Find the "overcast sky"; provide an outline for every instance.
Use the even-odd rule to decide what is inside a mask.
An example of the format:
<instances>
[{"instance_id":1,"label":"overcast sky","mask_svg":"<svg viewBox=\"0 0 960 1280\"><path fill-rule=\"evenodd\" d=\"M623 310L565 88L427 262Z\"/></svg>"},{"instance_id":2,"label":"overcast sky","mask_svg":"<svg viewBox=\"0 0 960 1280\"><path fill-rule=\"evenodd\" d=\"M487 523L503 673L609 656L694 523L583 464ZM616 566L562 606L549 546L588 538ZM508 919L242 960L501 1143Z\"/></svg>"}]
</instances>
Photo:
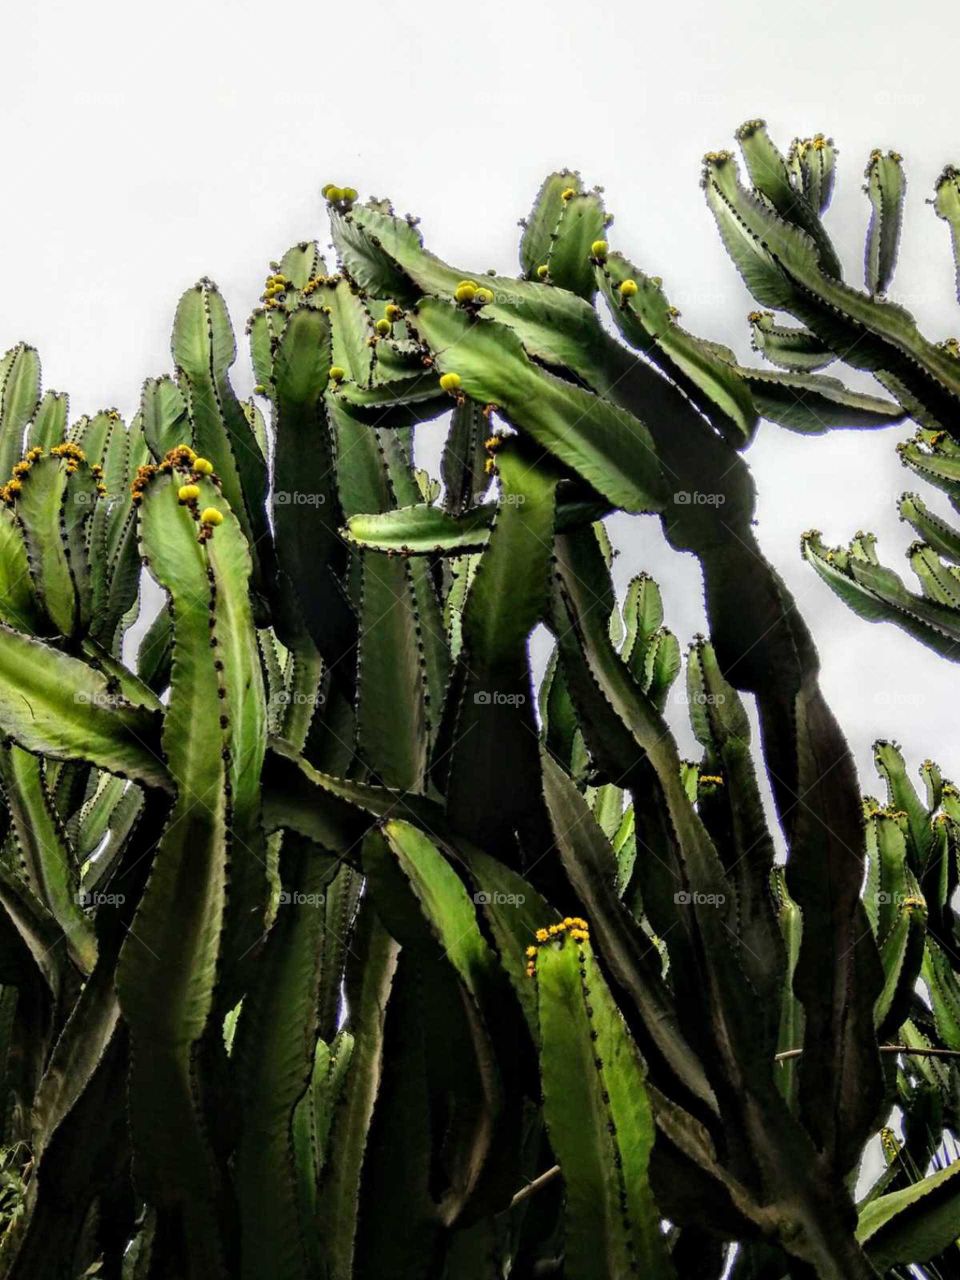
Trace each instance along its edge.
<instances>
[{"instance_id":1,"label":"overcast sky","mask_svg":"<svg viewBox=\"0 0 960 1280\"><path fill-rule=\"evenodd\" d=\"M239 331L258 295L267 262L299 238L328 238L319 189L326 180L382 196L419 215L429 244L440 255L472 269L516 270L517 226L545 173L561 164L580 168L587 183L601 183L616 220L609 239L663 281L689 328L750 355L745 316L752 304L722 249L698 186L700 155L727 144L740 121L760 114L784 148L796 133L829 132L840 148L839 183L830 218L852 281L859 284L867 206L861 174L871 147L894 147L904 154L909 180L904 245L891 296L909 305L935 340L960 332L946 229L925 203L945 161L960 162L957 96L958 19L943 3L851 0L833 5L776 6L767 2L576 5L566 1L390 4L374 0L336 8L336 24L319 3L173 0L160 4L36 1L5 12L2 202L0 348L24 338L41 349L45 386L69 391L73 416L110 404L132 414L143 378L170 369L169 328L178 295L202 273L221 284ZM895 517L895 496L913 485L893 449L909 428L804 439L765 423L748 456L760 489L760 542L793 589L820 645L825 690L847 731L868 790L875 787L869 744L879 735L899 738L915 766L927 754L960 775L954 668L889 627L854 618L798 558L799 533L814 525L836 542L864 527L878 532L885 561L910 576L901 554L911 538ZM653 519L616 522L621 578L646 567L661 581L670 624L685 642L703 623L696 563L666 551ZM253 382L244 352L234 377L245 394Z\"/></svg>"}]
</instances>

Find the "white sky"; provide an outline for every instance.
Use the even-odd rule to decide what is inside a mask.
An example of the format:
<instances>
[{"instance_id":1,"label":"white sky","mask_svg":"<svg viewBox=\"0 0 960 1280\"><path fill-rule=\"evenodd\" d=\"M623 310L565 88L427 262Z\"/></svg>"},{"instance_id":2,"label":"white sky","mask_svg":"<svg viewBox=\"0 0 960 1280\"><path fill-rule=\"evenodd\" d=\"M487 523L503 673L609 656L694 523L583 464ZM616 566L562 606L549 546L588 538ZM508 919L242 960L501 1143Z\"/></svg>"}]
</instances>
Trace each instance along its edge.
<instances>
[{"instance_id":1,"label":"white sky","mask_svg":"<svg viewBox=\"0 0 960 1280\"><path fill-rule=\"evenodd\" d=\"M663 281L689 328L749 353L745 315L751 304L721 246L697 185L701 154L726 144L742 119L762 114L780 143L822 128L840 147L839 186L830 218L853 282L859 282L867 203L859 188L869 149L893 146L905 155L909 180L906 234L893 296L909 304L934 339L960 332L946 229L924 204L945 161L960 162L956 93L958 22L949 6L926 0L780 6L759 2L575 5L568 0L396 5L376 0L339 8L334 26L317 3L173 0L149 6L94 0L81 4L37 0L6 10L2 99L5 183L0 215L0 349L24 338L40 347L46 386L69 391L73 416L112 404L132 414L143 378L169 369L169 325L178 295L203 273L219 281L240 333L270 259L301 237L328 239L318 189L327 180L393 199L401 211L417 212L432 249L463 267L515 269L518 227L545 172L561 164L580 168L587 183L601 182L616 220L609 239ZM798 558L799 533L813 525L838 542L862 527L877 531L885 560L904 575L909 531L896 520L894 497L914 485L896 460L893 444L909 430L803 439L766 424L749 455L760 489L761 543L794 590L821 648L826 692L852 741L867 789L876 787L868 747L879 734L900 739L915 766L927 754L960 775L960 735L956 727L956 670L889 626L872 626L853 617ZM662 583L670 623L685 642L703 623L694 563L666 551L653 520L617 523L623 577L646 566ZM253 384L244 355L234 378L242 394Z\"/></svg>"}]
</instances>

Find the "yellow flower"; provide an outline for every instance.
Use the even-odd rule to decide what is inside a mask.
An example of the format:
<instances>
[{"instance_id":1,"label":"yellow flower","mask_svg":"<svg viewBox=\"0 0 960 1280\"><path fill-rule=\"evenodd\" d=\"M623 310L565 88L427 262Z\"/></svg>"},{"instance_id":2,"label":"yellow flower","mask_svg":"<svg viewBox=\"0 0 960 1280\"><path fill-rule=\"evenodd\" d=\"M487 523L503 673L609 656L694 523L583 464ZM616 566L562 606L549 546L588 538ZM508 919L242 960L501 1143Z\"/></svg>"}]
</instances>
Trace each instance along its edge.
<instances>
[{"instance_id":1,"label":"yellow flower","mask_svg":"<svg viewBox=\"0 0 960 1280\"><path fill-rule=\"evenodd\" d=\"M476 290L475 302L481 305L488 305L494 301L494 292L487 288L481 287Z\"/></svg>"},{"instance_id":2,"label":"yellow flower","mask_svg":"<svg viewBox=\"0 0 960 1280\"><path fill-rule=\"evenodd\" d=\"M473 301L476 295L477 289L476 285L472 282L462 282L455 291L454 296L457 303L467 303Z\"/></svg>"},{"instance_id":3,"label":"yellow flower","mask_svg":"<svg viewBox=\"0 0 960 1280\"><path fill-rule=\"evenodd\" d=\"M461 386L461 380L460 375L454 372L448 372L441 376L439 381L442 390L449 393L455 392L459 390Z\"/></svg>"},{"instance_id":4,"label":"yellow flower","mask_svg":"<svg viewBox=\"0 0 960 1280\"><path fill-rule=\"evenodd\" d=\"M536 931L535 936L538 942L545 942L549 940L549 934L547 929L541 928Z\"/></svg>"},{"instance_id":5,"label":"yellow flower","mask_svg":"<svg viewBox=\"0 0 960 1280\"><path fill-rule=\"evenodd\" d=\"M530 946L526 948L525 953L526 957L529 959L535 958L537 954L537 946Z\"/></svg>"},{"instance_id":6,"label":"yellow flower","mask_svg":"<svg viewBox=\"0 0 960 1280\"><path fill-rule=\"evenodd\" d=\"M200 497L200 490L198 486L194 484L184 484L178 490L178 500L182 503L187 503L195 501Z\"/></svg>"},{"instance_id":7,"label":"yellow flower","mask_svg":"<svg viewBox=\"0 0 960 1280\"><path fill-rule=\"evenodd\" d=\"M217 526L222 524L224 518L222 513L218 509L211 507L207 507L201 512L200 519L202 524L213 526Z\"/></svg>"},{"instance_id":8,"label":"yellow flower","mask_svg":"<svg viewBox=\"0 0 960 1280\"><path fill-rule=\"evenodd\" d=\"M341 367L334 365L329 368L329 379L336 384L342 382L345 376L345 370Z\"/></svg>"},{"instance_id":9,"label":"yellow flower","mask_svg":"<svg viewBox=\"0 0 960 1280\"><path fill-rule=\"evenodd\" d=\"M591 246L591 254L593 258L601 262L606 259L608 251L608 244L606 240L600 239L593 242Z\"/></svg>"},{"instance_id":10,"label":"yellow flower","mask_svg":"<svg viewBox=\"0 0 960 1280\"><path fill-rule=\"evenodd\" d=\"M626 279L619 285L619 291L622 297L626 298L636 295L638 291L638 287L637 282L633 279Z\"/></svg>"},{"instance_id":11,"label":"yellow flower","mask_svg":"<svg viewBox=\"0 0 960 1280\"><path fill-rule=\"evenodd\" d=\"M212 474L214 469L212 462L204 457L197 457L193 463L193 470L200 474L207 475Z\"/></svg>"},{"instance_id":12,"label":"yellow flower","mask_svg":"<svg viewBox=\"0 0 960 1280\"><path fill-rule=\"evenodd\" d=\"M561 194L561 199L566 202L578 195L576 189L568 186Z\"/></svg>"},{"instance_id":13,"label":"yellow flower","mask_svg":"<svg viewBox=\"0 0 960 1280\"><path fill-rule=\"evenodd\" d=\"M549 266L545 263L537 267L536 271L536 275L540 280L544 280L547 276L549 272Z\"/></svg>"},{"instance_id":14,"label":"yellow flower","mask_svg":"<svg viewBox=\"0 0 960 1280\"><path fill-rule=\"evenodd\" d=\"M389 321L394 322L399 319L402 313L401 308L395 304L390 303L385 307L385 316Z\"/></svg>"},{"instance_id":15,"label":"yellow flower","mask_svg":"<svg viewBox=\"0 0 960 1280\"><path fill-rule=\"evenodd\" d=\"M384 318L377 321L375 325L376 332L381 336L387 336L391 331L391 326L390 321Z\"/></svg>"}]
</instances>

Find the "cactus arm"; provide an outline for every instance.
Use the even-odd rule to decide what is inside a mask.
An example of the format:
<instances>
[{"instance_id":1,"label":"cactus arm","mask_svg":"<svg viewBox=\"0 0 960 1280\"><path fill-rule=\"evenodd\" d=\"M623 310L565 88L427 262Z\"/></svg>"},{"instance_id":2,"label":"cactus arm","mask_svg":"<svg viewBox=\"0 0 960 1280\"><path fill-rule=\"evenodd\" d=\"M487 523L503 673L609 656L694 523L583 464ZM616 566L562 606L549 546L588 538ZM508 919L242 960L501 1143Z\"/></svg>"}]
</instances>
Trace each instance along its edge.
<instances>
[{"instance_id":1,"label":"cactus arm","mask_svg":"<svg viewBox=\"0 0 960 1280\"><path fill-rule=\"evenodd\" d=\"M865 173L867 194L871 205L871 216L867 234L865 253L865 282L867 290L873 295L881 295L886 293L893 275L898 253L906 186L906 181L900 156L892 151L885 154L877 150L871 154Z\"/></svg>"},{"instance_id":2,"label":"cactus arm","mask_svg":"<svg viewBox=\"0 0 960 1280\"><path fill-rule=\"evenodd\" d=\"M544 787L551 823L566 872L591 921L603 954L618 985L629 995L640 1013L649 1036L680 1081L690 1092L715 1112L717 1101L698 1059L678 1025L676 1016L659 979L659 962L648 938L632 923L616 894L613 852L575 785L546 751L542 756Z\"/></svg>"},{"instance_id":3,"label":"cactus arm","mask_svg":"<svg viewBox=\"0 0 960 1280\"><path fill-rule=\"evenodd\" d=\"M901 518L910 524L922 540L926 543L939 555L960 566L960 532L930 510L919 496L913 493L904 493L898 501L898 511Z\"/></svg>"},{"instance_id":4,"label":"cactus arm","mask_svg":"<svg viewBox=\"0 0 960 1280\"><path fill-rule=\"evenodd\" d=\"M548 943L539 948L536 978L540 1016L541 1066L545 1114L550 1140L563 1172L566 1195L566 1267L581 1280L605 1280L610 1276L642 1275L665 1280L672 1274L659 1228L659 1217L648 1181L648 1167L654 1136L654 1124L639 1058L593 957L589 942L567 939L560 944Z\"/></svg>"},{"instance_id":5,"label":"cactus arm","mask_svg":"<svg viewBox=\"0 0 960 1280\"><path fill-rule=\"evenodd\" d=\"M21 524L12 508L3 503L0 507L0 621L22 632L34 634L50 628L36 593L30 572L28 555Z\"/></svg>"},{"instance_id":6,"label":"cactus arm","mask_svg":"<svg viewBox=\"0 0 960 1280\"><path fill-rule=\"evenodd\" d=\"M221 957L221 996L230 1008L243 988L242 967L251 963L251 954L263 932L268 890L266 871L267 855L261 808L261 776L266 746L266 711L264 687L249 590L252 568L249 546L227 514L206 545L211 614L216 622L213 637L218 641L213 657L223 665L216 669L224 691L220 702L220 722L227 735L224 746L229 756L226 771L229 831L229 892ZM208 480L205 485L211 496L217 491Z\"/></svg>"},{"instance_id":7,"label":"cactus arm","mask_svg":"<svg viewBox=\"0 0 960 1280\"><path fill-rule=\"evenodd\" d=\"M744 942L743 967L758 993L763 1014L778 1023L780 1014L776 999L782 987L785 959L779 928L773 910L770 881L774 865L774 845L768 829L751 754L749 721L738 695L721 674L713 647L701 636L692 644L687 663L687 702L694 734L707 752L709 771L719 773L723 781L712 800L701 800L700 808L738 892L740 934ZM713 827L708 813L718 819ZM773 1040L775 1025L769 1029Z\"/></svg>"},{"instance_id":8,"label":"cactus arm","mask_svg":"<svg viewBox=\"0 0 960 1280\"><path fill-rule=\"evenodd\" d=\"M798 372L781 373L737 366L737 371L743 379L761 416L789 429L805 434L821 434L834 428L855 429L870 429L883 427L902 421L906 413L900 405L884 398L850 390L839 380L827 376Z\"/></svg>"},{"instance_id":9,"label":"cactus arm","mask_svg":"<svg viewBox=\"0 0 960 1280\"><path fill-rule=\"evenodd\" d=\"M827 274L839 279L842 273L839 260L819 217L819 213L808 200L803 190L798 188L791 180L787 162L772 141L762 120L753 120L746 123L737 130L736 137L741 149L750 178L756 190L766 198L781 217L795 224L810 236L817 248L821 269Z\"/></svg>"},{"instance_id":10,"label":"cactus arm","mask_svg":"<svg viewBox=\"0 0 960 1280\"><path fill-rule=\"evenodd\" d=\"M0 627L0 729L27 750L60 759L83 759L106 770L161 789L171 789L170 777L160 754L156 714L127 703L114 692L108 679L88 664L5 627Z\"/></svg>"},{"instance_id":11,"label":"cactus arm","mask_svg":"<svg viewBox=\"0 0 960 1280\"><path fill-rule=\"evenodd\" d=\"M772 312L755 311L750 314L751 338L753 348L774 364L788 371L812 372L824 367L837 359L836 354L810 331L804 328L778 325Z\"/></svg>"},{"instance_id":12,"label":"cactus arm","mask_svg":"<svg viewBox=\"0 0 960 1280\"><path fill-rule=\"evenodd\" d=\"M479 551L488 543L496 506L491 504L475 507L458 517L429 504L417 504L370 515L358 514L348 519L344 533L349 540L369 549L426 555L438 552L459 554L465 551Z\"/></svg>"},{"instance_id":13,"label":"cactus arm","mask_svg":"<svg viewBox=\"0 0 960 1280\"><path fill-rule=\"evenodd\" d=\"M880 1273L903 1264L922 1264L956 1243L957 1223L960 1212L960 1161L955 1161L946 1167L900 1190L873 1199L861 1209L856 1234L874 1266Z\"/></svg>"},{"instance_id":14,"label":"cactus arm","mask_svg":"<svg viewBox=\"0 0 960 1280\"><path fill-rule=\"evenodd\" d=\"M934 207L937 215L948 224L956 271L957 295L960 299L960 172L952 166L947 166L938 178L935 189Z\"/></svg>"},{"instance_id":15,"label":"cactus arm","mask_svg":"<svg viewBox=\"0 0 960 1280\"><path fill-rule=\"evenodd\" d=\"M794 138L787 160L788 167L803 194L814 211L822 214L829 206L833 193L836 170L836 150L832 139L825 138L823 134L819 133L808 139Z\"/></svg>"},{"instance_id":16,"label":"cactus arm","mask_svg":"<svg viewBox=\"0 0 960 1280\"><path fill-rule=\"evenodd\" d=\"M348 1028L355 1041L343 1088L342 1097L332 1123L329 1160L323 1171L317 1199L317 1220L322 1260L330 1280L350 1280L353 1274L361 1177L368 1141L370 1126L382 1082L384 1067L384 1023L396 973L400 947L380 924L368 898L360 912L346 981Z\"/></svg>"},{"instance_id":17,"label":"cactus arm","mask_svg":"<svg viewBox=\"0 0 960 1280\"><path fill-rule=\"evenodd\" d=\"M88 975L93 968L97 953L96 942L89 921L78 902L79 881L75 871L73 850L68 847L66 834L55 810L38 757L13 744L0 749L0 783L6 800L28 884L62 929L68 953L81 972Z\"/></svg>"},{"instance_id":18,"label":"cactus arm","mask_svg":"<svg viewBox=\"0 0 960 1280\"><path fill-rule=\"evenodd\" d=\"M204 279L181 297L173 326L172 351L193 430L193 445L198 454L211 460L222 483L224 495L238 518L250 544L255 564L255 589L262 590L260 562L269 555L269 532L264 505L267 487L266 464L255 435L230 385L228 373L236 358L236 344L223 298L211 281Z\"/></svg>"},{"instance_id":19,"label":"cactus arm","mask_svg":"<svg viewBox=\"0 0 960 1280\"><path fill-rule=\"evenodd\" d=\"M322 293L331 309L332 347L332 364L343 369L350 380L362 388L369 386L373 376L374 356L374 329L371 315L352 282L342 278L333 285L325 286Z\"/></svg>"},{"instance_id":20,"label":"cactus arm","mask_svg":"<svg viewBox=\"0 0 960 1280\"><path fill-rule=\"evenodd\" d=\"M363 552L363 575L359 614L360 649L358 664L358 697L357 717L358 749L362 757L385 784L405 790L422 791L425 782L429 720L421 662L421 644L411 575L404 561L373 552Z\"/></svg>"},{"instance_id":21,"label":"cactus arm","mask_svg":"<svg viewBox=\"0 0 960 1280\"><path fill-rule=\"evenodd\" d=\"M955 358L922 337L911 315L903 307L865 295L823 273L819 266L814 242L800 229L789 224L741 186L729 155L708 156L703 179L707 198L728 249L752 293L765 305L790 311L827 342L853 366L894 375L926 411L950 430L956 416L951 407L960 391L960 367Z\"/></svg>"},{"instance_id":22,"label":"cactus arm","mask_svg":"<svg viewBox=\"0 0 960 1280\"><path fill-rule=\"evenodd\" d=\"M89 561L86 547L85 526L93 511L95 485L85 461L78 464L48 455L33 462L16 499L16 512L23 533L35 585L53 625L60 634L71 637L80 629L89 610Z\"/></svg>"},{"instance_id":23,"label":"cactus arm","mask_svg":"<svg viewBox=\"0 0 960 1280\"><path fill-rule=\"evenodd\" d=\"M140 412L143 433L148 449L155 460L160 461L168 451L180 444L193 442L193 430L189 418L187 401L177 384L166 374L158 378L146 380L141 391Z\"/></svg>"},{"instance_id":24,"label":"cactus arm","mask_svg":"<svg viewBox=\"0 0 960 1280\"><path fill-rule=\"evenodd\" d=\"M485 469L486 456L483 444L488 433L489 419L480 406L465 398L455 406L441 461L441 473L445 490L443 502L446 510L454 515L462 515L481 501L489 486L489 478Z\"/></svg>"},{"instance_id":25,"label":"cactus arm","mask_svg":"<svg viewBox=\"0 0 960 1280\"><path fill-rule=\"evenodd\" d=\"M527 358L519 339L494 321L471 321L464 312L437 300L425 299L418 305L412 324L435 353L439 371L459 373L465 395L480 403L494 403L511 424L528 434L618 507L633 512L656 510L662 500L663 484L657 459L645 427L633 416L583 389L539 369Z\"/></svg>"},{"instance_id":26,"label":"cactus arm","mask_svg":"<svg viewBox=\"0 0 960 1280\"><path fill-rule=\"evenodd\" d=\"M456 1095L451 1099L442 1157L444 1182L435 1195L442 1220L454 1223L470 1200L484 1172L503 1107L502 1087L491 1040L507 983L488 943L484 940L464 884L434 843L418 829L401 819L391 818L365 841L363 858L370 891L382 919L421 972L433 974L432 1000L437 1007L433 1016L444 1025L443 1040L449 1060L429 1074L434 1078L456 1080ZM424 1029L428 1043L435 1036L427 1020ZM515 1043L512 1038L501 1047L511 1053Z\"/></svg>"},{"instance_id":27,"label":"cactus arm","mask_svg":"<svg viewBox=\"0 0 960 1280\"><path fill-rule=\"evenodd\" d=\"M339 508L329 430L323 403L330 364L330 324L325 314L317 309L302 307L292 315L277 346L273 362L274 404L273 516L279 566L314 643L328 662L335 663L355 642L355 621L336 578L343 557L336 530Z\"/></svg>"},{"instance_id":28,"label":"cactus arm","mask_svg":"<svg viewBox=\"0 0 960 1280\"><path fill-rule=\"evenodd\" d=\"M621 255L612 253L597 268L597 279L616 324L627 341L647 353L667 375L686 391L702 411L738 446L750 442L757 426L757 414L749 391L735 370L708 345L685 330L677 322L675 309L670 307L659 280L646 276ZM638 286L636 293L626 297L619 289L629 279Z\"/></svg>"},{"instance_id":29,"label":"cactus arm","mask_svg":"<svg viewBox=\"0 0 960 1280\"><path fill-rule=\"evenodd\" d=\"M5 354L0 362L0 482L4 482L9 478L13 465L21 457L24 429L38 411L40 399L40 363L37 351L26 343L19 343Z\"/></svg>"},{"instance_id":30,"label":"cactus arm","mask_svg":"<svg viewBox=\"0 0 960 1280\"><path fill-rule=\"evenodd\" d=\"M124 780L101 772L97 781L95 791L84 804L77 823L75 844L77 860L82 864L96 851L110 827L111 817L126 787Z\"/></svg>"},{"instance_id":31,"label":"cactus arm","mask_svg":"<svg viewBox=\"0 0 960 1280\"><path fill-rule=\"evenodd\" d=\"M590 260L592 244L602 238L606 223L606 217L601 196L595 192L580 192L564 201L549 251L544 261L547 267L547 278L551 285L565 289L591 302L597 287Z\"/></svg>"},{"instance_id":32,"label":"cactus arm","mask_svg":"<svg viewBox=\"0 0 960 1280\"><path fill-rule=\"evenodd\" d=\"M204 1126L196 1072L196 1050L213 1010L218 965L223 954L234 805L248 835L246 808L259 748L245 738L259 721L253 704L260 701L256 683L249 694L234 683L246 666L242 649L252 647L257 684L259 672L242 567L243 604L229 598L242 583L227 580L233 559L250 568L239 521L228 511L210 539L227 543L217 552L200 543L189 509L177 503L181 471L149 481L141 509L141 543L152 573L172 598L174 635L170 698L164 718L163 747L178 792L119 963L117 981L122 1013L132 1035L130 1111L139 1180L157 1210L178 1222L195 1271L221 1276L225 1269L225 1243L218 1217L219 1176ZM225 505L211 480L197 477L203 505ZM240 635L227 635L226 626L241 623ZM228 781L240 792L228 797Z\"/></svg>"},{"instance_id":33,"label":"cactus arm","mask_svg":"<svg viewBox=\"0 0 960 1280\"><path fill-rule=\"evenodd\" d=\"M37 1089L33 1110L32 1140L34 1159L39 1160L62 1123L81 1097L108 1050L119 1024L120 1012L114 985L114 955L108 955L106 963L97 965L76 1001L53 1050Z\"/></svg>"},{"instance_id":34,"label":"cactus arm","mask_svg":"<svg viewBox=\"0 0 960 1280\"><path fill-rule=\"evenodd\" d=\"M954 610L911 593L893 571L854 556L824 548L817 535L811 534L804 538L802 546L804 557L842 600L860 616L869 621L890 620L937 652L953 660L960 658L960 627Z\"/></svg>"},{"instance_id":35,"label":"cactus arm","mask_svg":"<svg viewBox=\"0 0 960 1280\"><path fill-rule=\"evenodd\" d=\"M507 862L515 828L525 826L537 784L536 735L533 718L532 689L527 642L546 605L555 513L556 473L533 464L522 449L507 444L498 453L502 501L490 541L473 578L462 617L462 649L445 708L445 730L437 746L441 764L448 764L446 784L447 810L454 827L483 848L501 850Z\"/></svg>"},{"instance_id":36,"label":"cactus arm","mask_svg":"<svg viewBox=\"0 0 960 1280\"><path fill-rule=\"evenodd\" d=\"M550 174L545 178L537 194L531 212L524 221L519 250L520 267L524 276L532 280L537 278L537 268L547 263L566 204L563 194L570 191L580 194L582 186L579 174L571 170L561 170Z\"/></svg>"},{"instance_id":37,"label":"cactus arm","mask_svg":"<svg viewBox=\"0 0 960 1280\"><path fill-rule=\"evenodd\" d=\"M238 1073L244 1123L236 1159L235 1181L240 1211L242 1276L256 1278L269 1274L280 1280L303 1280L309 1273L306 1233L313 1226L301 1221L292 1129L294 1110L307 1088L313 1072L320 987L325 951L325 914L322 903L331 861L303 840L286 839L281 854L282 883L290 902L282 901L262 954L258 957L255 981L245 995L231 1057Z\"/></svg>"},{"instance_id":38,"label":"cactus arm","mask_svg":"<svg viewBox=\"0 0 960 1280\"><path fill-rule=\"evenodd\" d=\"M521 1007L532 1035L538 1036L538 1017L536 992L528 977L526 951L537 928L558 921L559 915L527 880L496 859L471 846L457 844L456 855L466 866L475 889L474 901L479 903L499 958Z\"/></svg>"},{"instance_id":39,"label":"cactus arm","mask_svg":"<svg viewBox=\"0 0 960 1280\"><path fill-rule=\"evenodd\" d=\"M46 449L63 442L66 434L68 411L68 397L64 394L49 389L41 398L26 432L26 448L40 447Z\"/></svg>"}]
</instances>

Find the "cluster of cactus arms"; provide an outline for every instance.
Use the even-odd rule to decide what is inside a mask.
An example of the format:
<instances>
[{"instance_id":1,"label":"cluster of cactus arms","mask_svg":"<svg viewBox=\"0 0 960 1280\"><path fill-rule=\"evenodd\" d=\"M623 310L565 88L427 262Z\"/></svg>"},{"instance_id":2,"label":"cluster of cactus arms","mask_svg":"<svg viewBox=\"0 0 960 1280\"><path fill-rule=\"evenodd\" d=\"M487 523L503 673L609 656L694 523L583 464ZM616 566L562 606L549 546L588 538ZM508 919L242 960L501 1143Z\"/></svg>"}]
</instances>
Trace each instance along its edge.
<instances>
[{"instance_id":1,"label":"cluster of cactus arms","mask_svg":"<svg viewBox=\"0 0 960 1280\"><path fill-rule=\"evenodd\" d=\"M750 314L753 344L773 365L802 377L837 360L872 375L918 425L914 439L897 445L901 462L916 475L946 493L953 511L960 512L960 349L955 337L934 343L922 335L911 312L887 298L897 260L906 185L902 156L895 152L872 151L865 169L865 190L871 209L866 239L863 290L843 282L841 264L821 218L832 196L836 159L834 143L823 136L794 141L786 157L777 149L760 120L744 124L736 133L751 186L741 183L733 156L728 151L706 155L702 183L725 246L750 291L765 310ZM818 530L803 535L802 555L848 606L865 619L891 621L949 660L960 661L960 530L930 508L919 494L906 491L898 501L899 516L918 534L907 554L921 591L911 591L896 573L879 562L873 535L858 531L848 548L826 547ZM932 206L949 228L960 297L960 173L949 165L937 179ZM777 310L795 318L801 326L777 323Z\"/></svg>"},{"instance_id":2,"label":"cluster of cactus arms","mask_svg":"<svg viewBox=\"0 0 960 1280\"><path fill-rule=\"evenodd\" d=\"M0 365L0 710L3 840L0 858L0 1271L14 1280L265 1280L493 1280L539 1276L602 1280L783 1280L956 1275L960 1165L945 1158L960 1128L960 938L951 906L960 864L960 798L928 761L918 795L894 746L877 746L887 802L863 801L847 744L819 690L817 651L788 591L755 540L753 483L743 455L763 418L796 431L882 426L945 405L953 356L900 354L882 378L894 399L863 395L813 371L817 331L768 339L801 354L777 373L753 368L681 327L660 283L609 248L602 195L565 171L547 178L523 230L518 279L451 267L425 249L415 221L348 188L326 187L336 263L305 242L274 263L247 329L257 383L249 403L231 388L237 346L222 295L205 279L181 298L172 332L175 375L148 381L129 426L112 410L69 427L65 398L40 391L37 353L20 345ZM701 564L709 630L682 655L653 580L642 574L617 598L604 519L615 510L659 520L670 546ZM753 278L788 269L741 212L771 220L830 193L832 152L811 143L755 196L730 185L729 161L709 169L728 237ZM871 266L878 288L890 271L893 176L882 167ZM689 715L702 758L684 761L663 712L684 664ZM416 426L448 417L439 482L414 464ZM528 639L543 624L555 646L536 693ZM871 1143L886 1154L882 1178L865 1195L856 1175ZM829 254L815 215L805 212L796 255ZM745 698L756 700L762 741L752 745Z\"/></svg>"}]
</instances>

